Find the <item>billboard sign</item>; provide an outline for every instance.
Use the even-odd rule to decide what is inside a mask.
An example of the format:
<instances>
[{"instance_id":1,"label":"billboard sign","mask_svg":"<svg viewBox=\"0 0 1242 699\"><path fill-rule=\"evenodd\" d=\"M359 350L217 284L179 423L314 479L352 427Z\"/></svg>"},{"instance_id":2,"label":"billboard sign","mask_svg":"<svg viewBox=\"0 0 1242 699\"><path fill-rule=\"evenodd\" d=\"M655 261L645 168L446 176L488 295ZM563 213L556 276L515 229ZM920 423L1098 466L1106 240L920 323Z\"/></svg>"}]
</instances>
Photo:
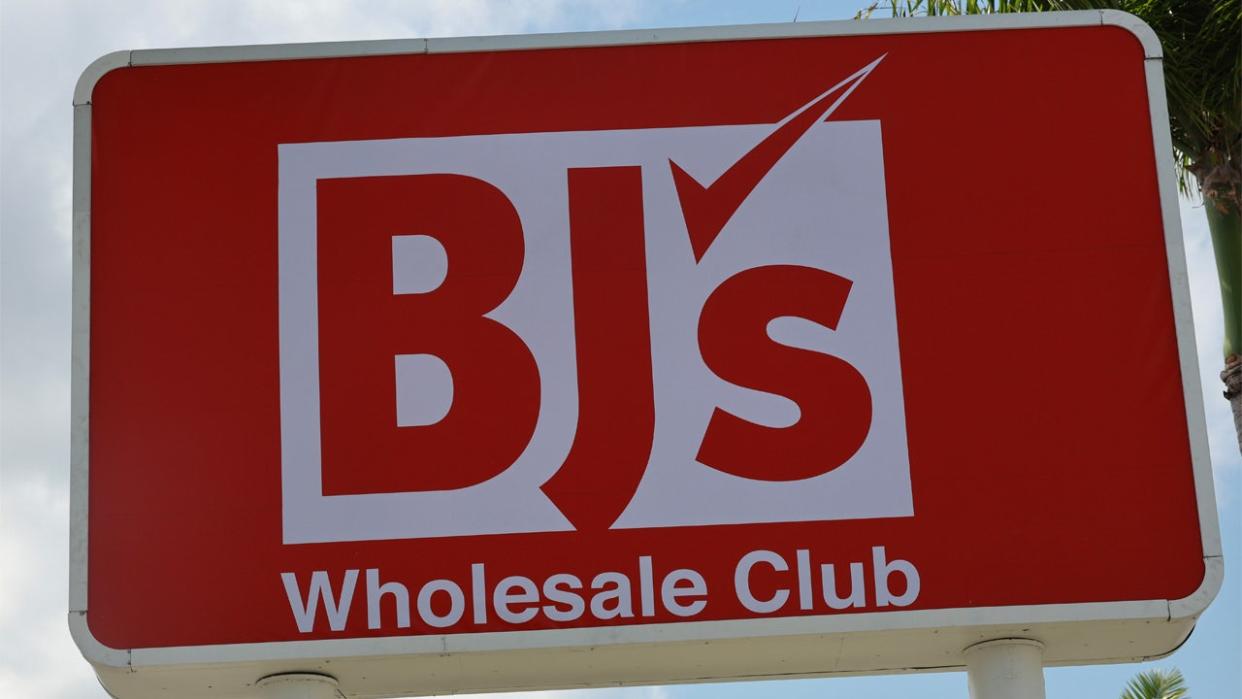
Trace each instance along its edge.
<instances>
[{"instance_id":1,"label":"billboard sign","mask_svg":"<svg viewBox=\"0 0 1242 699\"><path fill-rule=\"evenodd\" d=\"M560 35L122 52L88 68L76 95L72 629L84 653L118 696L205 691L238 696L262 676L298 670L332 674L348 696L955 668L972 642L1016 636L1043 642L1046 663L1108 662L1161 655L1181 643L1218 586L1221 572L1157 45L1147 27L1118 12L1085 12L971 19L826 23ZM1133 576L1155 547L1168 564Z\"/></svg>"}]
</instances>

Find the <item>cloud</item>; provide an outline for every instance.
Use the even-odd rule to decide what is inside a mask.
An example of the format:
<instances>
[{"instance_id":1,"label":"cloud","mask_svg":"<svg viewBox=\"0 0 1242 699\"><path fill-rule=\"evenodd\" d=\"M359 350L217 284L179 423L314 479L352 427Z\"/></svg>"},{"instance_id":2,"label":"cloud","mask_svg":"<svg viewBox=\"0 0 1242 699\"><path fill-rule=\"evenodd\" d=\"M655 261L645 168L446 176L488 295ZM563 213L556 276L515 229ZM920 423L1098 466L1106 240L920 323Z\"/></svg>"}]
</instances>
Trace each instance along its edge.
<instances>
[{"instance_id":1,"label":"cloud","mask_svg":"<svg viewBox=\"0 0 1242 699\"><path fill-rule=\"evenodd\" d=\"M0 272L0 473L0 696L28 699L105 697L71 640L67 628L69 331L71 174L71 96L79 72L97 57L113 50L155 47L395 38L611 28L634 21L642 7L638 0L492 2L485 0L307 0L302 2L151 0L112 2L52 0L4 0L0 5ZM575 697L572 693L531 693L528 697Z\"/></svg>"},{"instance_id":2,"label":"cloud","mask_svg":"<svg viewBox=\"0 0 1242 699\"><path fill-rule=\"evenodd\" d=\"M66 605L68 506L63 487L41 479L5 478L3 507L4 526L0 534L0 559L4 565L0 590L0 657L0 697L103 697L87 665L81 661L68 633L65 614Z\"/></svg>"}]
</instances>

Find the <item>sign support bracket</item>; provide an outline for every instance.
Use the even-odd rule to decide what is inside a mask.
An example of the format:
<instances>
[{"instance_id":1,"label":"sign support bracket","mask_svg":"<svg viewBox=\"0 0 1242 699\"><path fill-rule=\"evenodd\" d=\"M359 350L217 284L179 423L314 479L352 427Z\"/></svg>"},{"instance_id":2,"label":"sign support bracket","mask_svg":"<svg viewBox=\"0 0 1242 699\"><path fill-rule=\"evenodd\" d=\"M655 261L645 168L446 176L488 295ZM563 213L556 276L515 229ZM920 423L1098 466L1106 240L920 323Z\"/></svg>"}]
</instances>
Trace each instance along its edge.
<instances>
[{"instance_id":1,"label":"sign support bracket","mask_svg":"<svg viewBox=\"0 0 1242 699\"><path fill-rule=\"evenodd\" d=\"M262 678L256 683L261 699L341 699L344 695L339 691L336 679L330 676L316 673L283 673Z\"/></svg>"},{"instance_id":2,"label":"sign support bracket","mask_svg":"<svg viewBox=\"0 0 1242 699\"><path fill-rule=\"evenodd\" d=\"M970 699L1046 699L1042 662L1044 645L1039 641L1023 638L1006 638L992 640L973 645L965 649Z\"/></svg>"}]
</instances>

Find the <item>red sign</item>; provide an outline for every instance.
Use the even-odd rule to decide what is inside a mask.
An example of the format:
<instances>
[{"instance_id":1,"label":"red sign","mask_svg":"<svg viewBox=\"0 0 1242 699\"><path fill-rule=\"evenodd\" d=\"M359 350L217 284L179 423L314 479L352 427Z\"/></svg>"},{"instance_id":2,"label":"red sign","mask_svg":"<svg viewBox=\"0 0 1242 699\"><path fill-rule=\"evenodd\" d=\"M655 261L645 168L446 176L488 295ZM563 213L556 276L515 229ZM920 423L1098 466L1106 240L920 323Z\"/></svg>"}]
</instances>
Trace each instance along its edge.
<instances>
[{"instance_id":1,"label":"red sign","mask_svg":"<svg viewBox=\"0 0 1242 699\"><path fill-rule=\"evenodd\" d=\"M1093 11L972 23L877 22L490 39L125 54L102 78L89 72L78 101L80 214L76 448L74 630L110 687L143 689L147 670L177 664L184 691L207 679L248 683L277 670L328 670L351 692L437 691L954 666L970 642L1014 634L1043 641L1047 663L1114 660L1164 653L1181 641L1219 583L1219 558L1173 189L1157 47L1123 15ZM596 664L567 660L581 647L597 648Z\"/></svg>"}]
</instances>

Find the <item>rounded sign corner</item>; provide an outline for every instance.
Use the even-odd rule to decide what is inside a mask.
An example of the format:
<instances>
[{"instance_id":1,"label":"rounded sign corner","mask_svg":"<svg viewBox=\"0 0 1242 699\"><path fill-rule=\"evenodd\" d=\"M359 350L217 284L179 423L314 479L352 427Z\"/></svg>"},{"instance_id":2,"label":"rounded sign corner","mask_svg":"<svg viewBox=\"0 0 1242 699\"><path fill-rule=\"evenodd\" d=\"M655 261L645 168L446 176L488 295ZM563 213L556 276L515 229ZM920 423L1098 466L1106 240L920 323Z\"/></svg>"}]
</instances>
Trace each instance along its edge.
<instances>
[{"instance_id":1,"label":"rounded sign corner","mask_svg":"<svg viewBox=\"0 0 1242 699\"><path fill-rule=\"evenodd\" d=\"M1204 574L1198 588L1188 596L1169 602L1169 615L1170 621L1189 619L1196 617L1204 611L1216 597L1222 587L1224 575L1223 556L1204 556Z\"/></svg>"},{"instance_id":2,"label":"rounded sign corner","mask_svg":"<svg viewBox=\"0 0 1242 699\"><path fill-rule=\"evenodd\" d=\"M1125 11L1113 9L1100 10L1101 24L1105 26L1112 26L1120 28L1132 34L1139 42L1143 49L1145 59L1161 59L1163 55L1161 43L1156 33L1148 24L1138 17Z\"/></svg>"},{"instance_id":3,"label":"rounded sign corner","mask_svg":"<svg viewBox=\"0 0 1242 699\"><path fill-rule=\"evenodd\" d=\"M131 50L120 50L107 53L99 57L83 69L75 86L73 101L74 106L81 106L91 104L93 97L93 92L97 84L108 74L116 70L131 66Z\"/></svg>"},{"instance_id":4,"label":"rounded sign corner","mask_svg":"<svg viewBox=\"0 0 1242 699\"><path fill-rule=\"evenodd\" d=\"M68 623L71 635L75 643L85 658L93 665L114 668L128 668L130 664L130 651L111 647L100 641L94 634L90 627L86 611L71 611L68 615Z\"/></svg>"}]
</instances>

